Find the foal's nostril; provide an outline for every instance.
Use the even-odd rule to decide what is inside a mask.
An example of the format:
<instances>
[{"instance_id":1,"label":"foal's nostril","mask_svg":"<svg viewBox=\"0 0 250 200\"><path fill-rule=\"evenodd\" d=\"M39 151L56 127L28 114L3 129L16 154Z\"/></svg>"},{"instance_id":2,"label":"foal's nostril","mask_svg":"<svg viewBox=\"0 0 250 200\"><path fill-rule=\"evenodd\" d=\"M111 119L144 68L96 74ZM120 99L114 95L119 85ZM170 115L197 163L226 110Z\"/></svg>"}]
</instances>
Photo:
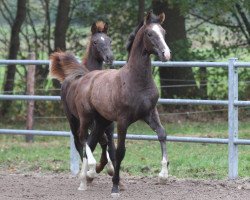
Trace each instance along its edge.
<instances>
[{"instance_id":1,"label":"foal's nostril","mask_svg":"<svg viewBox=\"0 0 250 200\"><path fill-rule=\"evenodd\" d=\"M113 62L113 56L111 56L107 55L106 57L105 55L105 62L109 63L109 64Z\"/></svg>"}]
</instances>

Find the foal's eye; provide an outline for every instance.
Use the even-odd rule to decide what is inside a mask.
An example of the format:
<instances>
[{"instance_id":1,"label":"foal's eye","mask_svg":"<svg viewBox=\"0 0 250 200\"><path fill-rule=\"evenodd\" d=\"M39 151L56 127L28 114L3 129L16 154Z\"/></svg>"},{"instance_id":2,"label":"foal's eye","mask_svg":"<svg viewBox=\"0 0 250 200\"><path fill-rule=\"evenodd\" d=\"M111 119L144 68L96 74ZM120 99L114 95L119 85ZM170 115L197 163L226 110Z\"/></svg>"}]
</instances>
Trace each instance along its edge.
<instances>
[{"instance_id":1,"label":"foal's eye","mask_svg":"<svg viewBox=\"0 0 250 200\"><path fill-rule=\"evenodd\" d=\"M96 41L93 42L95 46L97 43Z\"/></svg>"},{"instance_id":2,"label":"foal's eye","mask_svg":"<svg viewBox=\"0 0 250 200\"><path fill-rule=\"evenodd\" d=\"M150 38L152 35L152 33L149 32L148 35Z\"/></svg>"}]
</instances>

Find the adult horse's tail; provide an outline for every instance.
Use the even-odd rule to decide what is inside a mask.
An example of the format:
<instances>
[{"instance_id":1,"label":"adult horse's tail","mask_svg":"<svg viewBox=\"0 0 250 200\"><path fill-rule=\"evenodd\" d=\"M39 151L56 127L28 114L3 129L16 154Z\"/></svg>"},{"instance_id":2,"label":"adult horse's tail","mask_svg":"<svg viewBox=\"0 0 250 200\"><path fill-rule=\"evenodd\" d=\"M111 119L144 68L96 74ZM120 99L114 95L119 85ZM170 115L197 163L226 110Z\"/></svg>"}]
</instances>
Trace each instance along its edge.
<instances>
[{"instance_id":1,"label":"adult horse's tail","mask_svg":"<svg viewBox=\"0 0 250 200\"><path fill-rule=\"evenodd\" d=\"M50 76L54 78L55 78L61 82L63 82L64 81L66 77L70 76L73 78L81 76L87 73L88 71L84 66L80 64L73 54L72 54L68 52L55 52L50 55Z\"/></svg>"}]
</instances>

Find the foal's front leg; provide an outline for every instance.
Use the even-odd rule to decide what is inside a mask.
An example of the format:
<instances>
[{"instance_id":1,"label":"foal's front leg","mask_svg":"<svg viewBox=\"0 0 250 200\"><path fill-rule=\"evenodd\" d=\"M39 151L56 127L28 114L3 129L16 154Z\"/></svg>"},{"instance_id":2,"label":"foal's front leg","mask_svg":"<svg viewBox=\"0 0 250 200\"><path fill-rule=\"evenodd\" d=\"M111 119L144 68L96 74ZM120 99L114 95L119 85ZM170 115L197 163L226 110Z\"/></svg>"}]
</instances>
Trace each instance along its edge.
<instances>
[{"instance_id":1,"label":"foal's front leg","mask_svg":"<svg viewBox=\"0 0 250 200\"><path fill-rule=\"evenodd\" d=\"M160 121L158 112L156 106L144 120L152 129L154 131L157 133L159 142L160 142L162 154L162 162L161 160L162 167L161 171L159 174L159 181L160 183L164 183L168 177L168 158L166 144L166 134L165 130L162 125Z\"/></svg>"},{"instance_id":2,"label":"foal's front leg","mask_svg":"<svg viewBox=\"0 0 250 200\"><path fill-rule=\"evenodd\" d=\"M127 127L128 127L127 123L123 123L118 121L117 125L118 137L116 155L115 172L113 178L112 177L113 185L111 195L113 197L118 197L119 195L119 191L120 173L120 166L123 159L124 158L126 149L125 144L126 135L127 131Z\"/></svg>"}]
</instances>

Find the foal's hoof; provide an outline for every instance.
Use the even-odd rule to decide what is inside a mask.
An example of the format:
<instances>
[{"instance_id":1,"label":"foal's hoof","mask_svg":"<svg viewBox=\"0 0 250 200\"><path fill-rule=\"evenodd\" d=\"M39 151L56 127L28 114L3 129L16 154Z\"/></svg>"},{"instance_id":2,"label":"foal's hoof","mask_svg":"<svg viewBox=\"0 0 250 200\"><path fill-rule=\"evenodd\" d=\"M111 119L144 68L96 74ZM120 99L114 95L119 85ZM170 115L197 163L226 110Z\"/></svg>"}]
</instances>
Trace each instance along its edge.
<instances>
[{"instance_id":1,"label":"foal's hoof","mask_svg":"<svg viewBox=\"0 0 250 200\"><path fill-rule=\"evenodd\" d=\"M162 174L160 173L158 178L158 182L161 184L166 184L168 176L168 174Z\"/></svg>"},{"instance_id":2,"label":"foal's hoof","mask_svg":"<svg viewBox=\"0 0 250 200\"><path fill-rule=\"evenodd\" d=\"M97 175L96 171L92 171L91 170L87 171L87 178L93 179L97 177Z\"/></svg>"},{"instance_id":3,"label":"foal's hoof","mask_svg":"<svg viewBox=\"0 0 250 200\"><path fill-rule=\"evenodd\" d=\"M94 179L95 178L88 177L87 175L86 180L87 178L87 183L92 183Z\"/></svg>"},{"instance_id":4,"label":"foal's hoof","mask_svg":"<svg viewBox=\"0 0 250 200\"><path fill-rule=\"evenodd\" d=\"M119 198L120 194L118 193L111 193L111 197L114 198Z\"/></svg>"},{"instance_id":5,"label":"foal's hoof","mask_svg":"<svg viewBox=\"0 0 250 200\"><path fill-rule=\"evenodd\" d=\"M109 176L113 177L114 175L114 169L107 169L107 172Z\"/></svg>"},{"instance_id":6,"label":"foal's hoof","mask_svg":"<svg viewBox=\"0 0 250 200\"><path fill-rule=\"evenodd\" d=\"M100 164L97 164L96 167L96 173L100 174L99 173L104 169L104 166Z\"/></svg>"},{"instance_id":7,"label":"foal's hoof","mask_svg":"<svg viewBox=\"0 0 250 200\"><path fill-rule=\"evenodd\" d=\"M119 190L118 185L117 185L113 186L113 187L111 191L111 197L116 198L117 198L121 195L119 195Z\"/></svg>"},{"instance_id":8,"label":"foal's hoof","mask_svg":"<svg viewBox=\"0 0 250 200\"><path fill-rule=\"evenodd\" d=\"M113 176L114 174L114 168L111 162L108 162L106 166L108 175Z\"/></svg>"},{"instance_id":9,"label":"foal's hoof","mask_svg":"<svg viewBox=\"0 0 250 200\"><path fill-rule=\"evenodd\" d=\"M87 185L83 183L82 182L78 188L79 191L86 191L87 189Z\"/></svg>"}]
</instances>

